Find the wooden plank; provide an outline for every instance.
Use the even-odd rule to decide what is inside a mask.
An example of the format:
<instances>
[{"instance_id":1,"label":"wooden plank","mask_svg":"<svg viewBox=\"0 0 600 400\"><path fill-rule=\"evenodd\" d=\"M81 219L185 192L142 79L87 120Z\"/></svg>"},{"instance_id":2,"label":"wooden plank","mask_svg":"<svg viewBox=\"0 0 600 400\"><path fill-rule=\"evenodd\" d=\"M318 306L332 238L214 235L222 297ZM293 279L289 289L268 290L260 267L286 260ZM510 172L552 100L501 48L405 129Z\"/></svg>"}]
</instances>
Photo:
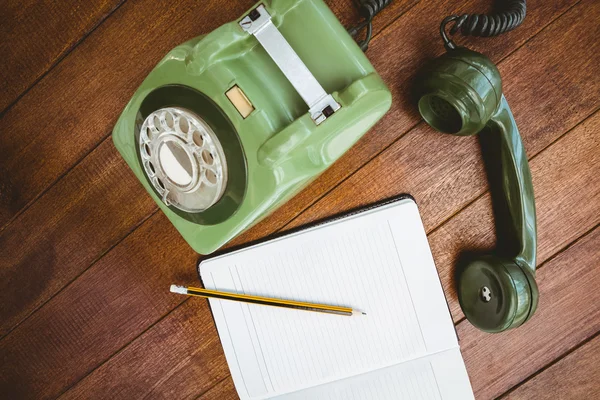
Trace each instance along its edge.
<instances>
[{"instance_id":1,"label":"wooden plank","mask_svg":"<svg viewBox=\"0 0 600 400\"><path fill-rule=\"evenodd\" d=\"M0 52L4 61L0 70L0 114L63 57L86 35L105 20L124 0L70 0L53 2L25 1L10 1L2 3L3 17L0 26Z\"/></svg>"},{"instance_id":2,"label":"wooden plank","mask_svg":"<svg viewBox=\"0 0 600 400\"><path fill-rule=\"evenodd\" d=\"M228 369L225 363L213 361L223 359L224 356L214 324L206 322L212 320L207 301L199 301L187 301L171 313L173 320L158 323L145 337L146 341L132 344L126 353L121 353L114 357L114 362L100 367L78 385L64 394L60 399L105 399L109 397L115 399L148 398L182 399L187 398L192 399L197 396L197 388L210 388L228 375ZM191 374L195 377L193 382L184 382ZM114 372L118 373L119 379L113 379Z\"/></svg>"},{"instance_id":3,"label":"wooden plank","mask_svg":"<svg viewBox=\"0 0 600 400\"><path fill-rule=\"evenodd\" d=\"M373 37L377 36L378 34L395 20L414 5L421 0L394 0L384 9L379 13L373 21ZM354 0L325 0L327 4L332 11L338 18L346 28L355 27L361 19ZM361 39L364 37L364 31L358 38Z\"/></svg>"},{"instance_id":4,"label":"wooden plank","mask_svg":"<svg viewBox=\"0 0 600 400\"><path fill-rule=\"evenodd\" d=\"M600 395L600 351L600 335L596 337L542 372L501 398L514 400L527 399L550 400L582 399ZM221 383L214 388L221 388Z\"/></svg>"},{"instance_id":5,"label":"wooden plank","mask_svg":"<svg viewBox=\"0 0 600 400\"><path fill-rule=\"evenodd\" d=\"M13 224L0 233L0 288L0 338L76 277L142 221L141 215L147 215L157 208L132 173L124 173L127 166L110 142L104 142L97 148L92 157L88 157L60 181Z\"/></svg>"},{"instance_id":6,"label":"wooden plank","mask_svg":"<svg viewBox=\"0 0 600 400\"><path fill-rule=\"evenodd\" d=\"M6 394L8 398L54 398L91 371L184 300L184 296L173 296L169 291L169 284L175 282L193 282L198 278L193 268L197 255L181 240L173 240L174 231L163 214L158 213L150 219L45 305L0 341L0 393ZM195 335L207 341L206 326L214 331L209 315L206 311L200 323L195 324L194 332L188 332L190 337ZM145 352L146 355L172 368L173 364L157 354ZM158 373L160 380L164 375L154 366L151 373ZM171 330L183 329L181 323L176 323ZM176 356L176 348L170 348L162 357L171 352ZM167 344L165 335L159 335L162 343ZM202 302L196 302L193 309L197 311ZM185 358L190 353L181 348ZM122 382L120 377L113 382Z\"/></svg>"},{"instance_id":7,"label":"wooden plank","mask_svg":"<svg viewBox=\"0 0 600 400\"><path fill-rule=\"evenodd\" d=\"M597 289L600 284L600 274L597 267L600 262L600 228L597 228L548 263L537 275L540 292L540 302L536 314L524 326L499 334L487 334L476 329L465 320L456 326L461 341L461 346L476 398L486 399L497 397L558 357L568 352L584 341L600 331L600 293Z\"/></svg>"},{"instance_id":8,"label":"wooden plank","mask_svg":"<svg viewBox=\"0 0 600 400\"><path fill-rule=\"evenodd\" d=\"M191 255L189 259L190 259L191 261L192 257ZM100 160L103 158L99 158ZM85 246L81 246L79 247L83 247ZM189 260L188 263L189 265ZM168 229L167 227L166 229Z\"/></svg>"},{"instance_id":9,"label":"wooden plank","mask_svg":"<svg viewBox=\"0 0 600 400\"><path fill-rule=\"evenodd\" d=\"M104 24L92 34L0 119L0 146L3 150L0 166L0 229L20 211L102 141L106 139L119 115L135 90L158 61L173 47L195 36L206 33L229 21L237 18L256 2L250 0L225 2L213 0L203 2L200 8L196 0L179 0L170 2L168 8L162 3L148 0L126 3ZM382 15L388 21L411 6L417 0L403 0ZM355 9L351 0L331 0L330 4L340 9ZM342 22L350 26L352 22L353 15L343 15ZM44 118L32 111L44 109ZM94 60L94 68L89 67L90 60ZM211 18L200 18L208 14Z\"/></svg>"},{"instance_id":10,"label":"wooden plank","mask_svg":"<svg viewBox=\"0 0 600 400\"><path fill-rule=\"evenodd\" d=\"M229 375L228 377L214 386L209 390L198 397L198 399L207 400L235 400L239 399L235 389L233 381Z\"/></svg>"},{"instance_id":11,"label":"wooden plank","mask_svg":"<svg viewBox=\"0 0 600 400\"><path fill-rule=\"evenodd\" d=\"M83 246L79 243L73 243L73 248L62 246L57 251L71 254L74 252L78 255L70 265L72 274L61 275L60 282L67 282L89 264L85 264L91 259L95 259L109 245L107 241L107 244L99 249L93 246L89 247ZM33 309L44 301L62 285L58 284L56 286L52 285L46 285L48 291L43 291L35 290L35 294L22 296L25 298L36 296L37 302L31 304L31 308L22 308L20 316L15 316L15 320L24 317ZM63 202L68 203L73 196L79 198L81 195L79 187L80 182L64 184L66 188L54 189L55 191L60 190L63 198ZM92 210L95 204L98 209L102 208L106 214L110 215L119 211L117 210L111 210L103 200L102 196L94 195L96 196L89 196L86 202ZM95 151L89 156L94 160L89 163L97 166L100 174L106 174L102 167L104 154L103 152ZM131 213L130 218L133 227L146 217L148 208L141 208ZM129 198L137 197L139 193L137 184L133 186L135 192L129 193L125 190L114 190L115 194L122 194L121 200L124 204ZM19 219L12 225L18 227L8 231L4 235L16 236L23 235L28 231L18 232L19 226L27 226L21 224L22 219L28 219L25 217ZM40 200L41 204L54 201L55 196L47 196ZM4 326L10 326L13 321L8 319L4 321ZM39 243L40 246L47 245L42 234L42 243ZM85 232L87 225L81 226L81 232ZM249 237L245 236L240 239L241 242ZM76 229L73 228L72 234L76 234ZM253 234L262 233L260 229ZM92 176L93 172L90 172L90 179L93 180ZM117 201L115 203L119 207L121 203ZM134 215L139 210L139 216ZM90 254L88 252L96 251L96 253ZM276 223L272 219L268 222ZM53 229L51 223L48 228ZM7 292L10 299L11 292ZM12 314L12 311L8 310L6 311ZM81 239L85 238L82 234ZM285 209L291 209L289 206ZM292 208L296 206L292 204Z\"/></svg>"},{"instance_id":12,"label":"wooden plank","mask_svg":"<svg viewBox=\"0 0 600 400\"><path fill-rule=\"evenodd\" d=\"M600 127L600 111L595 116L561 139L532 162L532 171L544 171L545 178L536 181L540 214L540 243L551 242L554 247L541 248L540 258L546 259L566 245L582 235L600 221L600 193L598 193L600 170L600 163L598 159L600 145L595 134ZM489 237L493 235L492 221L487 222L478 204L474 203L455 218L460 223L453 225L445 224L449 228L437 230L430 238L433 248L451 248L456 241L463 246L473 245L462 240L472 230L475 236ZM440 262L438 253L435 259L452 308L456 310L456 299L448 289L451 285L447 278L452 270L452 264ZM124 367L121 361L114 366L112 358L103 367L103 381L118 381L120 370L133 367ZM183 375L176 390L187 391L186 382L196 382L199 371L186 372L188 369L174 363L171 368L178 368ZM77 390L90 392L97 390L95 371L75 387L82 385L86 388ZM146 334L136 339L133 343L145 343L139 347L148 347L156 345L145 338ZM125 348L118 356L120 360L134 358L129 356L129 349ZM565 206L565 204L579 204L582 208L575 211ZM223 357L218 356L218 360L203 359L208 363L226 362ZM483 221L484 228L477 228L479 220ZM563 184L556 186L556 180L564 179ZM198 394L207 389L197 386ZM170 351L166 347L152 352ZM561 240L556 240L557 231L561 233ZM568 174L567 171L580 171L581 175L573 173ZM166 323L172 317L168 316L160 323ZM588 186L582 186L580 182L588 182ZM179 358L185 357L186 353L180 353ZM574 211L578 216L572 217ZM161 378L157 374L154 379ZM458 251L453 249L453 255Z\"/></svg>"},{"instance_id":13,"label":"wooden plank","mask_svg":"<svg viewBox=\"0 0 600 400\"><path fill-rule=\"evenodd\" d=\"M197 35L208 32L238 16L251 5L251 1L222 2L216 0L203 2L201 8L195 0L180 0L170 2L167 8L164 3L149 0L125 3L16 104L0 119L0 147L3 155L0 159L0 175L2 179L2 194L0 198L0 227L4 226L18 211L35 198L108 136L118 116L135 90L153 67L171 48ZM212 15L202 19L200 15Z\"/></svg>"}]
</instances>

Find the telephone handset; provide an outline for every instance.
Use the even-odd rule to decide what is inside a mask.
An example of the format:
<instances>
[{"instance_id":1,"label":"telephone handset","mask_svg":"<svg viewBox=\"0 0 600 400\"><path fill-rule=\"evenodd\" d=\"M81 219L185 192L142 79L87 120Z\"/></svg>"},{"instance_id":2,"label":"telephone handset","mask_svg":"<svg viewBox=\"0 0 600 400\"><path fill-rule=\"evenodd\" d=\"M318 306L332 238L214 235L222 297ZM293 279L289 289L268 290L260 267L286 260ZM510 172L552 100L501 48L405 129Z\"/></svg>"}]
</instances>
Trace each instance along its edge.
<instances>
[{"instance_id":1,"label":"telephone handset","mask_svg":"<svg viewBox=\"0 0 600 400\"><path fill-rule=\"evenodd\" d=\"M471 260L458 267L458 294L460 305L468 320L476 327L487 332L499 332L519 326L532 316L538 304L538 289L535 279L536 255L536 215L531 175L524 147L511 111L503 94L500 73L492 61L483 54L456 46L446 33L446 25L454 22L450 35L460 31L463 35L484 36L494 36L515 28L524 20L526 8L525 0L508 1L505 12L491 15L473 15L449 16L443 20L440 30L447 52L432 62L421 74L417 84L419 112L425 121L436 130L460 136L476 134L485 129L485 135L497 135L501 162L503 196L509 211L512 228L519 246L516 254L488 255Z\"/></svg>"}]
</instances>

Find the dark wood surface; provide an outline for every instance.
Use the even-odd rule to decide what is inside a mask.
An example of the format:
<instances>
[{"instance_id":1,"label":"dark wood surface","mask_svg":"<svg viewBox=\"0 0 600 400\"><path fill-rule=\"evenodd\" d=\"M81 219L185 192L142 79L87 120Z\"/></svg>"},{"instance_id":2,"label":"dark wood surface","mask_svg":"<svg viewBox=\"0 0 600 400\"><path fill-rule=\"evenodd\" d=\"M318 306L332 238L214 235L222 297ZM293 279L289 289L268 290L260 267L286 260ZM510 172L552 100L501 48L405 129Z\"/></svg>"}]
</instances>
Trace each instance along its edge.
<instances>
[{"instance_id":1,"label":"dark wood surface","mask_svg":"<svg viewBox=\"0 0 600 400\"><path fill-rule=\"evenodd\" d=\"M147 196L113 146L109 136L116 119L139 83L170 48L240 16L254 1L175 0L166 4L149 0L36 2L28 0L3 4L6 23L1 24L3 62L0 74L0 398L174 398L237 399L207 303L174 296L164 290L172 282L196 282L194 265L198 258ZM232 243L239 244L406 191L416 197L461 342L462 350L477 398L582 398L600 394L598 336L600 329L600 110L600 3L593 0L558 0L530 3L524 25L500 38L460 40L496 61L503 76L505 93L520 128L532 169L538 215L540 308L532 320L521 328L494 336L473 329L461 313L454 290L453 269L460 250L494 248L495 236L491 205L477 138L459 138L438 134L422 123L410 98L410 81L423 62L443 52L436 27L443 16L457 11L488 11L491 1L397 0L376 19L375 36L367 54L394 94L392 110L336 164L295 198ZM327 3L346 26L358 19L351 0L332 0Z\"/></svg>"},{"instance_id":2,"label":"dark wood surface","mask_svg":"<svg viewBox=\"0 0 600 400\"><path fill-rule=\"evenodd\" d=\"M0 53L3 59L2 68L0 68L0 91L3 95L0 99L0 114L22 96L53 67L91 32L118 8L125 0L99 0L95 1L79 0L65 0L60 2L44 1L2 1L2 24L0 24Z\"/></svg>"}]
</instances>

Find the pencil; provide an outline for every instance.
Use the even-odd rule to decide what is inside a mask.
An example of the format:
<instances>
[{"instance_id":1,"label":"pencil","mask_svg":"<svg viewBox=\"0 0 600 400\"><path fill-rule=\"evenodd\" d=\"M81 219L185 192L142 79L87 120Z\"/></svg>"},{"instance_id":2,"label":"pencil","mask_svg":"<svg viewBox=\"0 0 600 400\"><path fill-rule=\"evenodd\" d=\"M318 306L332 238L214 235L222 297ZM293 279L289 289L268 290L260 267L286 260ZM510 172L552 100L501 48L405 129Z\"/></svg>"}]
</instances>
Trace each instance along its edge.
<instances>
[{"instance_id":1,"label":"pencil","mask_svg":"<svg viewBox=\"0 0 600 400\"><path fill-rule=\"evenodd\" d=\"M329 305L289 300L242 294L218 291L199 288L171 285L170 292L186 295L207 298L211 298L235 301L278 307L307 311L319 312L346 316L361 315L366 315L366 313L347 307Z\"/></svg>"}]
</instances>

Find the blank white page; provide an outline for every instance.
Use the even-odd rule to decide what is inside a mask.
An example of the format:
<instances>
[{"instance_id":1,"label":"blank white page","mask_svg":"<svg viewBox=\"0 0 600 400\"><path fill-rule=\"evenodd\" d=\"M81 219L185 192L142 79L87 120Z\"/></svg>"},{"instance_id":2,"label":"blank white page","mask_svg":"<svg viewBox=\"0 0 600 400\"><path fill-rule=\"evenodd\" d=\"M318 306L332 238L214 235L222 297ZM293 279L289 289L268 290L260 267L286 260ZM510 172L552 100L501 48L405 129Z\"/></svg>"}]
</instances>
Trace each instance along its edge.
<instances>
[{"instance_id":1,"label":"blank white page","mask_svg":"<svg viewBox=\"0 0 600 400\"><path fill-rule=\"evenodd\" d=\"M260 244L204 261L200 264L200 274L206 288L279 298L346 306L365 311L368 315L348 317L211 299L210 303L223 347L237 391L242 399L266 399L353 377L458 347L454 329L416 205L412 200L406 199Z\"/></svg>"}]
</instances>

